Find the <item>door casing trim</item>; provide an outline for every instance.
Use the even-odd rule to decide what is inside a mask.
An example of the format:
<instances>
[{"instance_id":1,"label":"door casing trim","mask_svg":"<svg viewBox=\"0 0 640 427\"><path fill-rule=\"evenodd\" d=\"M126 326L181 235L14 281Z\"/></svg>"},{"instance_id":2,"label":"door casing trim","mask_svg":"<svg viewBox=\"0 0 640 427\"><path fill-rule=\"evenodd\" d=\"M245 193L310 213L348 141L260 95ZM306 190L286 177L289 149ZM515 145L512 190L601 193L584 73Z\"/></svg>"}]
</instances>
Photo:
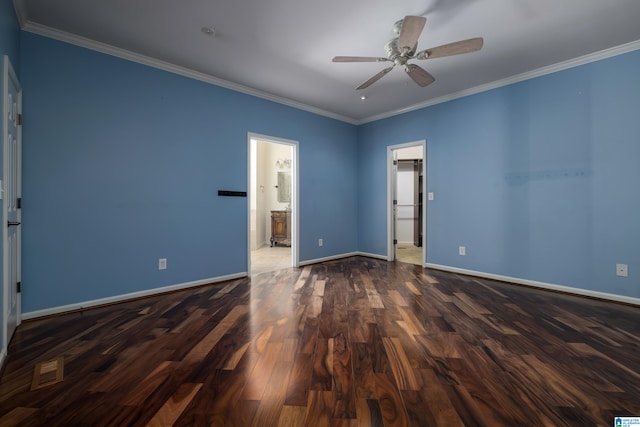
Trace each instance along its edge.
<instances>
[{"instance_id":1,"label":"door casing trim","mask_svg":"<svg viewBox=\"0 0 640 427\"><path fill-rule=\"evenodd\" d=\"M291 183L292 206L291 219L291 235L292 263L293 267L299 267L299 173L299 142L297 141L271 136L250 132L248 132L247 137L247 273L251 277L251 197L253 197L251 190L251 140L257 140L263 142L285 145L292 147L292 163L291 168L292 172Z\"/></svg>"},{"instance_id":2,"label":"door casing trim","mask_svg":"<svg viewBox=\"0 0 640 427\"><path fill-rule=\"evenodd\" d=\"M426 225L427 223L427 167L427 141L425 139L416 141L387 146L387 239L387 261L395 261L393 238L393 227L395 226L393 218L393 153L395 150L412 147L421 146L423 154L423 198L423 216L421 225L423 238L422 255L422 267L426 266L427 254L427 242L428 238Z\"/></svg>"}]
</instances>

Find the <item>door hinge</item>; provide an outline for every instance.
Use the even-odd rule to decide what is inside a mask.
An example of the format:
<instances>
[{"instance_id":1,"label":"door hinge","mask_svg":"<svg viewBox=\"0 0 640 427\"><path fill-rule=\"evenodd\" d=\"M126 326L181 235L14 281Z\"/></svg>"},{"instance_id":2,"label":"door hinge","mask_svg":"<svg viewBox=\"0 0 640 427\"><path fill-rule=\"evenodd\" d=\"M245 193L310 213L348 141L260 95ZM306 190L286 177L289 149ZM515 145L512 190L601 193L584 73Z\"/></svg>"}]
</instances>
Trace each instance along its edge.
<instances>
[{"instance_id":1,"label":"door hinge","mask_svg":"<svg viewBox=\"0 0 640 427\"><path fill-rule=\"evenodd\" d=\"M393 200L393 205L397 205L398 204L397 200Z\"/></svg>"},{"instance_id":2,"label":"door hinge","mask_svg":"<svg viewBox=\"0 0 640 427\"><path fill-rule=\"evenodd\" d=\"M17 123L18 125L22 125L22 114L20 113L18 114L17 115Z\"/></svg>"},{"instance_id":3,"label":"door hinge","mask_svg":"<svg viewBox=\"0 0 640 427\"><path fill-rule=\"evenodd\" d=\"M20 196L16 201L16 205L17 209L21 209L21 200L22 200Z\"/></svg>"},{"instance_id":4,"label":"door hinge","mask_svg":"<svg viewBox=\"0 0 640 427\"><path fill-rule=\"evenodd\" d=\"M397 239L394 239L393 242L394 245L397 245L398 243Z\"/></svg>"},{"instance_id":5,"label":"door hinge","mask_svg":"<svg viewBox=\"0 0 640 427\"><path fill-rule=\"evenodd\" d=\"M21 293L21 282L16 282L16 291L17 293Z\"/></svg>"},{"instance_id":6,"label":"door hinge","mask_svg":"<svg viewBox=\"0 0 640 427\"><path fill-rule=\"evenodd\" d=\"M398 161L397 160L393 160L393 165L397 165L398 163Z\"/></svg>"}]
</instances>

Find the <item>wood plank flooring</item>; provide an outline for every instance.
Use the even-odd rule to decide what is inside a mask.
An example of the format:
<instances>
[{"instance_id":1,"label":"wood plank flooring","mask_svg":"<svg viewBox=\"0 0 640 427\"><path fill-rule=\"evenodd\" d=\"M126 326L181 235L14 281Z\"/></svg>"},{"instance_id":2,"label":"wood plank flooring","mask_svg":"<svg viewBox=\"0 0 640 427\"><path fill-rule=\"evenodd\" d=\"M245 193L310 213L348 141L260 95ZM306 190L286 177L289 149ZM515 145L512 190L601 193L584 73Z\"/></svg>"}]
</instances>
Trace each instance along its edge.
<instances>
[{"instance_id":1,"label":"wood plank flooring","mask_svg":"<svg viewBox=\"0 0 640 427\"><path fill-rule=\"evenodd\" d=\"M575 426L612 426L614 416L640 416L640 308L554 293L425 269L415 265L355 257L306 267L276 271L219 284L26 323L19 327L9 347L9 356L0 381L0 426L43 426ZM35 364L60 357L64 360L64 381L30 391Z\"/></svg>"}]
</instances>

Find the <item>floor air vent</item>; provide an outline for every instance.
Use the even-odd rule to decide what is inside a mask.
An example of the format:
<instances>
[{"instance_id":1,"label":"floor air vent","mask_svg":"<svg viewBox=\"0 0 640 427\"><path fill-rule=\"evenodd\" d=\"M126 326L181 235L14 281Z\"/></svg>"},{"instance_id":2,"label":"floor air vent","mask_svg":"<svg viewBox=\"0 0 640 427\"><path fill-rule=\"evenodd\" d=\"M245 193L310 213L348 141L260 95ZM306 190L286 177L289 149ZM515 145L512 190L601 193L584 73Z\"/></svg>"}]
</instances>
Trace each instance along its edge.
<instances>
[{"instance_id":1,"label":"floor air vent","mask_svg":"<svg viewBox=\"0 0 640 427\"><path fill-rule=\"evenodd\" d=\"M64 361L62 356L55 359L38 363L35 365L33 378L31 386L31 391L36 390L62 381L64 373Z\"/></svg>"}]
</instances>

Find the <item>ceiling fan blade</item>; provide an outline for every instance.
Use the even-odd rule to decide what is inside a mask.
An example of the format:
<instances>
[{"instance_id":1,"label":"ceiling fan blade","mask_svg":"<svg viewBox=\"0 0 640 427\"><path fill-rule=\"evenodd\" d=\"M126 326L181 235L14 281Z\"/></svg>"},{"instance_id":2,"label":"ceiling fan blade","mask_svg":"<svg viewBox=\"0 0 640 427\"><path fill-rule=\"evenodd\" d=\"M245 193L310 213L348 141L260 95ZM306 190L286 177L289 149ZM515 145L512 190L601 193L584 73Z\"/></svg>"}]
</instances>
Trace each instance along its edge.
<instances>
[{"instance_id":1,"label":"ceiling fan blade","mask_svg":"<svg viewBox=\"0 0 640 427\"><path fill-rule=\"evenodd\" d=\"M392 70L394 66L393 66L386 68L381 71L366 81L356 88L356 90L364 89L368 87L377 81Z\"/></svg>"},{"instance_id":2,"label":"ceiling fan blade","mask_svg":"<svg viewBox=\"0 0 640 427\"><path fill-rule=\"evenodd\" d=\"M426 18L419 16L406 16L403 21L402 28L398 40L398 48L401 54L405 50L412 51L416 45L419 37L426 23Z\"/></svg>"},{"instance_id":3,"label":"ceiling fan blade","mask_svg":"<svg viewBox=\"0 0 640 427\"><path fill-rule=\"evenodd\" d=\"M405 70L407 73L419 86L424 87L434 82L436 80L432 75L422 68L414 64L408 64L405 66Z\"/></svg>"},{"instance_id":4,"label":"ceiling fan blade","mask_svg":"<svg viewBox=\"0 0 640 427\"><path fill-rule=\"evenodd\" d=\"M332 62L381 62L388 61L388 59L383 57L366 57L346 56L337 56L333 58Z\"/></svg>"},{"instance_id":5,"label":"ceiling fan blade","mask_svg":"<svg viewBox=\"0 0 640 427\"><path fill-rule=\"evenodd\" d=\"M450 56L472 52L480 50L483 46L483 38L474 38L455 42L424 50L414 56L418 59L427 59Z\"/></svg>"}]
</instances>

